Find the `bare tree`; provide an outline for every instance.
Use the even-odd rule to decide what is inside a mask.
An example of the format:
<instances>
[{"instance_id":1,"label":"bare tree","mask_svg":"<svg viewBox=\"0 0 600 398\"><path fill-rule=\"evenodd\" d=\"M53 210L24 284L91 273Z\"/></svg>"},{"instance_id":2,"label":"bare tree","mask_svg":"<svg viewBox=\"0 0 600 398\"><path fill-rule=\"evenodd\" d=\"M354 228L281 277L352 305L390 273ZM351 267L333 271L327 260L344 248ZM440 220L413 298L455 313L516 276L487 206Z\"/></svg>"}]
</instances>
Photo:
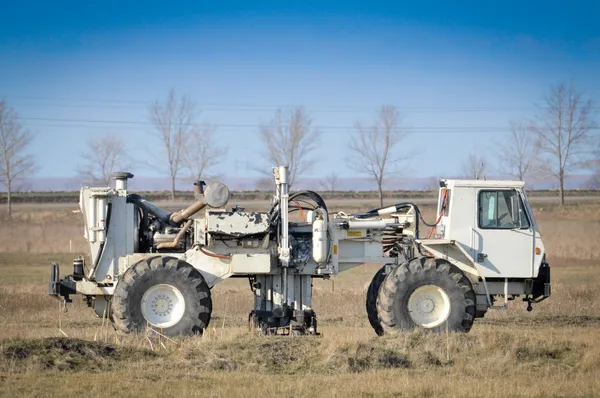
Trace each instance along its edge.
<instances>
[{"instance_id":1,"label":"bare tree","mask_svg":"<svg viewBox=\"0 0 600 398\"><path fill-rule=\"evenodd\" d=\"M79 174L94 184L100 183L109 186L110 184L111 176L114 171L128 167L126 163L128 157L125 144L121 138L113 134L107 134L99 138L90 138L87 142L87 147L82 157L83 163L79 168Z\"/></svg>"},{"instance_id":2,"label":"bare tree","mask_svg":"<svg viewBox=\"0 0 600 398\"><path fill-rule=\"evenodd\" d=\"M423 190L426 191L432 191L436 192L439 190L440 186L440 182L441 178L437 177L428 177L423 185Z\"/></svg>"},{"instance_id":3,"label":"bare tree","mask_svg":"<svg viewBox=\"0 0 600 398\"><path fill-rule=\"evenodd\" d=\"M266 177L261 177L256 180L256 182L255 189L259 191L268 191L274 189L275 187L273 178L272 178L265 176Z\"/></svg>"},{"instance_id":4,"label":"bare tree","mask_svg":"<svg viewBox=\"0 0 600 398\"><path fill-rule=\"evenodd\" d=\"M207 177L205 174L214 166L224 161L227 152L227 148L218 145L215 141L214 133L215 129L211 124L196 128L190 131L183 158L183 163L194 180L199 180Z\"/></svg>"},{"instance_id":5,"label":"bare tree","mask_svg":"<svg viewBox=\"0 0 600 398\"><path fill-rule=\"evenodd\" d=\"M407 160L406 156L397 155L401 153L407 154L409 151L394 151L394 148L408 136L408 131L403 128L400 112L394 105L384 105L379 109L373 124L365 126L358 121L355 126L355 131L349 143L350 157L348 161L348 166L355 171L371 176L377 184L380 203L383 207L383 186L385 178L396 171L402 161Z\"/></svg>"},{"instance_id":6,"label":"bare tree","mask_svg":"<svg viewBox=\"0 0 600 398\"><path fill-rule=\"evenodd\" d=\"M505 173L522 181L536 172L539 168L539 162L540 146L535 133L527 122L523 121L518 122L510 121L510 132L503 142L498 143L497 147L501 172Z\"/></svg>"},{"instance_id":7,"label":"bare tree","mask_svg":"<svg viewBox=\"0 0 600 398\"><path fill-rule=\"evenodd\" d=\"M593 159L590 163L590 167L592 171L592 175L589 182L590 189L600 189L600 145L597 145L598 149L594 151Z\"/></svg>"},{"instance_id":8,"label":"bare tree","mask_svg":"<svg viewBox=\"0 0 600 398\"><path fill-rule=\"evenodd\" d=\"M34 137L33 133L26 129L20 124L18 114L13 108L9 106L5 100L0 100L0 183L6 188L7 196L7 214L10 219L12 216L12 206L11 201L14 184L21 179L27 174L35 171L35 164L32 155L26 153L27 149Z\"/></svg>"},{"instance_id":9,"label":"bare tree","mask_svg":"<svg viewBox=\"0 0 600 398\"><path fill-rule=\"evenodd\" d=\"M600 189L600 166L596 166L593 173L592 177L591 177L589 185L591 189Z\"/></svg>"},{"instance_id":10,"label":"bare tree","mask_svg":"<svg viewBox=\"0 0 600 398\"><path fill-rule=\"evenodd\" d=\"M463 177L467 179L484 179L487 165L486 164L485 156L479 152L476 149L470 152L466 160L462 163Z\"/></svg>"},{"instance_id":11,"label":"bare tree","mask_svg":"<svg viewBox=\"0 0 600 398\"><path fill-rule=\"evenodd\" d=\"M560 193L560 203L564 206L564 183L566 174L583 167L590 153L591 143L590 131L594 128L592 118L593 105L591 99L585 99L582 93L576 91L572 84L562 83L556 86L551 87L542 104L538 109L537 122L532 126L538 138L545 172L558 180Z\"/></svg>"},{"instance_id":12,"label":"bare tree","mask_svg":"<svg viewBox=\"0 0 600 398\"><path fill-rule=\"evenodd\" d=\"M186 146L188 144L190 136L196 129L194 122L199 113L196 106L188 96L183 96L178 100L173 89L168 94L166 101L163 103L156 101L149 106L149 118L154 127L154 133L159 139L162 145L166 162L166 168L171 180L171 199L175 200L175 184L178 174L184 166L184 161Z\"/></svg>"},{"instance_id":13,"label":"bare tree","mask_svg":"<svg viewBox=\"0 0 600 398\"><path fill-rule=\"evenodd\" d=\"M265 148L265 157L270 161L272 165L287 165L289 172L289 186L292 187L296 181L297 177L308 171L314 162L310 155L315 148L320 137L320 132L312 126L312 120L310 116L303 107L297 107L287 112L280 110L276 111L272 120L267 124L262 124L259 129L260 136L264 142Z\"/></svg>"},{"instance_id":14,"label":"bare tree","mask_svg":"<svg viewBox=\"0 0 600 398\"><path fill-rule=\"evenodd\" d=\"M338 180L338 174L334 172L332 172L326 177L325 178L322 183L323 187L331 193L333 193L335 190L337 186Z\"/></svg>"}]
</instances>

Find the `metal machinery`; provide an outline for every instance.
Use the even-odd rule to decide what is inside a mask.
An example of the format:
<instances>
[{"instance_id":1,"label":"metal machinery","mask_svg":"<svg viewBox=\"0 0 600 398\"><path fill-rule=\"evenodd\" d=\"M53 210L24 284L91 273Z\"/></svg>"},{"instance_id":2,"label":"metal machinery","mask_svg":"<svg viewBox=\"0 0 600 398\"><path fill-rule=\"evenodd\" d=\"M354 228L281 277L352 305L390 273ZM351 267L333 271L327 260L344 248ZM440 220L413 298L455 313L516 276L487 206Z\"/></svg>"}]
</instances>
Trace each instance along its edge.
<instances>
[{"instance_id":1,"label":"metal machinery","mask_svg":"<svg viewBox=\"0 0 600 398\"><path fill-rule=\"evenodd\" d=\"M140 331L147 327L157 328L167 335L201 333L209 324L212 309L211 288L229 277L247 277L255 299L249 320L265 334L317 334L317 318L311 302L313 278L326 278L365 263L383 265L372 280L367 293L366 308L370 323L378 334L419 327L434 330L469 331L476 317L482 317L489 308L507 307L508 300L521 296L529 306L550 296L550 275L542 241L521 182L444 180L440 182L437 221L426 224L414 203L402 203L361 214L330 213L323 199L313 191L288 192L288 167L273 168L276 189L271 208L265 212L248 212L238 206L226 211L230 191L222 184L195 184L196 202L181 212L169 213L137 195L126 192L130 173L115 173L116 188L81 188L80 206L85 222L85 235L90 247L89 261L79 258L75 260L72 274L60 280L58 263L52 264L49 294L70 303L72 295L80 294L99 316L108 315L118 329L127 332Z\"/></svg>"}]
</instances>

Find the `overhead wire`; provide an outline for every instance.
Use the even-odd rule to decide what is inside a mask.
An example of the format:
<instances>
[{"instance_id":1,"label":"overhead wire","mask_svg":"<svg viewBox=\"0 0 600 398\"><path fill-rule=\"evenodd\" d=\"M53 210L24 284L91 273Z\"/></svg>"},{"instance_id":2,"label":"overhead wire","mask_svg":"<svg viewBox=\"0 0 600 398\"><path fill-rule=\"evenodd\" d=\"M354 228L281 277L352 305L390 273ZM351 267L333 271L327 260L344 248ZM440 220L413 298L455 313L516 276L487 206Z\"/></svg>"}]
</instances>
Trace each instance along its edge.
<instances>
[{"instance_id":1,"label":"overhead wire","mask_svg":"<svg viewBox=\"0 0 600 398\"><path fill-rule=\"evenodd\" d=\"M61 118L35 117L19 117L20 120L31 121L59 122L92 123L117 124L140 125L153 125L152 121L126 120L109 120L87 119ZM426 127L402 127L402 129L410 129L414 130L423 129L427 130L444 129L444 130L451 129L463 130L466 129L478 129L506 130L506 127L474 126L453 127L433 126ZM274 125L266 124L240 123L218 124L209 123L211 126L222 127L258 127L262 126L271 127L275 127ZM354 126L330 125L320 125L315 127L331 129L354 129ZM208 123L190 123L190 125L196 125L200 126Z\"/></svg>"},{"instance_id":2,"label":"overhead wire","mask_svg":"<svg viewBox=\"0 0 600 398\"><path fill-rule=\"evenodd\" d=\"M32 122L27 125L42 127L86 128L116 128L112 125L131 126L153 126L152 121L126 120L110 120L88 119L60 118L30 117L19 117L19 121ZM418 127L399 127L397 130L426 134L440 134L463 133L470 134L483 133L506 132L511 131L509 127L491 126L422 126ZM256 129L262 127L274 127L273 125L267 124L241 123L191 123L190 126L203 126L210 125L211 127L229 129ZM324 132L328 131L343 133L354 130L354 126L330 125L317 125L313 127ZM600 127L591 126L590 130L599 130Z\"/></svg>"},{"instance_id":3,"label":"overhead wire","mask_svg":"<svg viewBox=\"0 0 600 398\"><path fill-rule=\"evenodd\" d=\"M34 101L26 103L30 106L84 107L94 108L109 107L147 107L153 101L143 100L117 100L105 99L45 97L35 96L13 96L9 95L5 97L13 101ZM542 106L528 105L524 106L504 105L499 105L495 106L417 106L397 106L396 108L401 111L422 112L487 112L510 111L529 111L539 109L545 109L548 107ZM212 111L219 110L268 110L294 108L300 104L278 104L238 103L228 103L209 102L205 103L195 103L199 108L213 108ZM306 106L313 112L344 112L371 111L379 109L379 106L357 105L323 105L315 107ZM51 104L37 104L34 102L51 102ZM595 106L594 109L600 109L600 106Z\"/></svg>"},{"instance_id":4,"label":"overhead wire","mask_svg":"<svg viewBox=\"0 0 600 398\"><path fill-rule=\"evenodd\" d=\"M150 120L134 120L58 117L18 117L29 127L72 129L111 129L115 130L124 129L129 129L133 126L154 126ZM30 106L42 107L87 108L113 108L117 109L144 108L151 102L139 100L121 100L41 97L29 96L7 96L10 100L29 101ZM406 126L398 127L399 130L417 134L476 134L507 133L511 131L510 126L443 126ZM398 109L403 112L430 112L465 113L515 111L524 111L545 108L532 106L520 107L516 106L442 107L431 106L427 107L405 107L399 106ZM269 111L296 107L298 105L286 105L282 106L244 103L233 104L217 103L201 103L197 105L205 112L250 112ZM258 129L262 127L276 127L270 124L258 123L191 123L192 126L210 126L216 128L220 134L227 133L233 133L245 129ZM362 106L341 106L320 106L312 108L309 112L373 112L378 107ZM324 134L345 134L356 129L353 125L317 125L312 126ZM591 126L589 130L600 130L600 126Z\"/></svg>"}]
</instances>

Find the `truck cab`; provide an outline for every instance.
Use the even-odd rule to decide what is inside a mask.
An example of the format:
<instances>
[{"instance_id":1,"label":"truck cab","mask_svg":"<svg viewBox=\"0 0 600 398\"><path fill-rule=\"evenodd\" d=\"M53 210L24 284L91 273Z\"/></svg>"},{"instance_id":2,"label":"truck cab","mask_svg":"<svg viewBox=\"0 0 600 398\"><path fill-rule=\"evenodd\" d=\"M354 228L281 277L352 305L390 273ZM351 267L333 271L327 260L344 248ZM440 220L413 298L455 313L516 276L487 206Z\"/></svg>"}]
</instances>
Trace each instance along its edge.
<instances>
[{"instance_id":1,"label":"truck cab","mask_svg":"<svg viewBox=\"0 0 600 398\"><path fill-rule=\"evenodd\" d=\"M545 251L539 230L524 191L524 182L512 181L449 180L445 180L439 194L439 209L445 206L436 232L441 238L455 241L464 248L474 262L478 263L481 274L487 278L500 278L508 276L512 278L536 278L545 255Z\"/></svg>"},{"instance_id":2,"label":"truck cab","mask_svg":"<svg viewBox=\"0 0 600 398\"><path fill-rule=\"evenodd\" d=\"M524 188L525 183L521 181L449 180L441 180L438 201L438 209L439 219L428 239L421 240L422 245L434 255L446 259L458 267L469 277L477 295L477 305L478 315L482 317L489 308L506 308L510 299L520 296L528 303L528 311L532 304L550 296L550 276L549 265L546 261L546 252L538 226L535 219ZM505 302L502 306L495 306L493 301L499 297Z\"/></svg>"}]
</instances>

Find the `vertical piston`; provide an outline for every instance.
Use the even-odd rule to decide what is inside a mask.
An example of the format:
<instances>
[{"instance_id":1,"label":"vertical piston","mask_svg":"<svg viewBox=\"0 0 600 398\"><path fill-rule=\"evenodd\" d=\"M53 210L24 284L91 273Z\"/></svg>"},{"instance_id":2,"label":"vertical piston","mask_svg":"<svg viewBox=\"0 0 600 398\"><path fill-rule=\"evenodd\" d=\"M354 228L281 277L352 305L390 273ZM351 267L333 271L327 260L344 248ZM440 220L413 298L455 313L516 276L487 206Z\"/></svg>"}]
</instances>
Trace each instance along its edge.
<instances>
[{"instance_id":1,"label":"vertical piston","mask_svg":"<svg viewBox=\"0 0 600 398\"><path fill-rule=\"evenodd\" d=\"M97 198L93 196L90 196L89 201L88 210L89 208L88 217L89 239L89 243L93 243L97 241L97 235L96 231L97 223L97 211L98 207L97 202Z\"/></svg>"},{"instance_id":2,"label":"vertical piston","mask_svg":"<svg viewBox=\"0 0 600 398\"><path fill-rule=\"evenodd\" d=\"M99 197L96 202L98 207L97 216L97 240L101 243L105 242L106 238L106 227L107 205L108 201L106 197Z\"/></svg>"},{"instance_id":3,"label":"vertical piston","mask_svg":"<svg viewBox=\"0 0 600 398\"><path fill-rule=\"evenodd\" d=\"M279 254L279 258L281 262L282 270L283 293L285 300L285 305L287 308L288 286L288 269L290 261L289 234L289 217L288 208L289 204L288 181L288 170L287 166L279 166L275 171L276 179L279 185L280 201L279 205L281 228Z\"/></svg>"},{"instance_id":4,"label":"vertical piston","mask_svg":"<svg viewBox=\"0 0 600 398\"><path fill-rule=\"evenodd\" d=\"M84 260L81 256L73 261L73 279L77 281L81 281L84 277Z\"/></svg>"}]
</instances>

